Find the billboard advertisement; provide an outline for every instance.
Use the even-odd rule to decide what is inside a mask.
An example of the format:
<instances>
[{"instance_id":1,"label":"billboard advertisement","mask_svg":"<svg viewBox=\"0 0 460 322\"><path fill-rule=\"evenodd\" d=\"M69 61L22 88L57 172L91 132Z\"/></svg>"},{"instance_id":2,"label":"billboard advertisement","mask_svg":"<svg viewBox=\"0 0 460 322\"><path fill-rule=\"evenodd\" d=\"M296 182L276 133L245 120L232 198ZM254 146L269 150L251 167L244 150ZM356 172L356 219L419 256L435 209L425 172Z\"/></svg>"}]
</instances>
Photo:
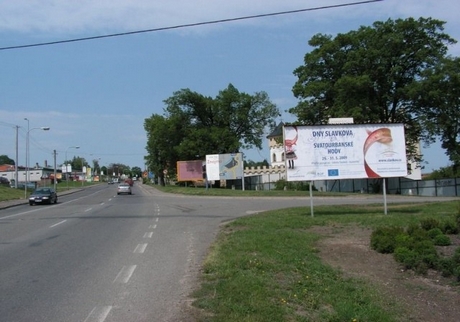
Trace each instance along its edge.
<instances>
[{"instance_id":1,"label":"billboard advertisement","mask_svg":"<svg viewBox=\"0 0 460 322\"><path fill-rule=\"evenodd\" d=\"M402 177L407 175L407 166L404 128L402 124L365 124L359 125L348 124L344 125L296 126L284 126L283 131L283 140L288 181L301 181L369 178L392 177Z\"/></svg>"},{"instance_id":2,"label":"billboard advertisement","mask_svg":"<svg viewBox=\"0 0 460 322\"><path fill-rule=\"evenodd\" d=\"M233 153L231 154L222 154L206 155L206 171L208 180L228 180L243 179L243 157L242 153Z\"/></svg>"},{"instance_id":3,"label":"billboard advertisement","mask_svg":"<svg viewBox=\"0 0 460 322\"><path fill-rule=\"evenodd\" d=\"M177 164L177 180L180 181L194 181L203 180L203 161L201 160L194 160L192 161L178 161Z\"/></svg>"}]
</instances>

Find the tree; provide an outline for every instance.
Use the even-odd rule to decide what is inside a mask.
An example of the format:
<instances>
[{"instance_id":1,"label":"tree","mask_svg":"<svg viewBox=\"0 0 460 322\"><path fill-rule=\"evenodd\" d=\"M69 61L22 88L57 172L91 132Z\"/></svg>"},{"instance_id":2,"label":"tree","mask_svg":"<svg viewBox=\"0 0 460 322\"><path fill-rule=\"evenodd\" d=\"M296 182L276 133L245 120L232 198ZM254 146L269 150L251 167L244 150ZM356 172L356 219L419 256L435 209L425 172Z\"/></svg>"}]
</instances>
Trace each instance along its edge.
<instances>
[{"instance_id":1,"label":"tree","mask_svg":"<svg viewBox=\"0 0 460 322\"><path fill-rule=\"evenodd\" d=\"M262 161L256 162L252 160L244 161L244 167L255 167L253 168L260 167L265 167L263 166L269 167L269 164L267 160L265 159Z\"/></svg>"},{"instance_id":2,"label":"tree","mask_svg":"<svg viewBox=\"0 0 460 322\"><path fill-rule=\"evenodd\" d=\"M6 155L0 155L0 165L15 165L15 161L12 159L11 159Z\"/></svg>"},{"instance_id":3,"label":"tree","mask_svg":"<svg viewBox=\"0 0 460 322\"><path fill-rule=\"evenodd\" d=\"M460 168L460 58L452 58L448 57L432 68L425 71L423 80L414 87L414 99L417 104L419 113L418 114L429 134L440 137L442 142L441 146L445 149L448 156L453 165L453 173L456 173Z\"/></svg>"},{"instance_id":4,"label":"tree","mask_svg":"<svg viewBox=\"0 0 460 322\"><path fill-rule=\"evenodd\" d=\"M144 121L144 127L147 133L147 150L148 154L145 158L150 170L163 180L163 171L175 172L176 162L182 160L189 160L204 159L206 154L236 153L241 150L253 147L261 148L264 130L266 126L273 126L275 118L279 115L279 110L269 99L268 95L264 92L259 92L252 95L240 92L231 84L214 98L205 96L187 89L183 89L174 93L173 96L164 101L166 105L164 115L153 115Z\"/></svg>"},{"instance_id":5,"label":"tree","mask_svg":"<svg viewBox=\"0 0 460 322\"><path fill-rule=\"evenodd\" d=\"M129 176L131 172L131 170L129 166L124 164L118 163L113 163L108 166L106 171L108 176L114 176L118 177L124 175Z\"/></svg>"},{"instance_id":6,"label":"tree","mask_svg":"<svg viewBox=\"0 0 460 322\"><path fill-rule=\"evenodd\" d=\"M321 34L314 35L308 43L316 49L305 55L304 64L293 72L298 78L293 88L293 93L300 101L297 106L288 111L297 116L300 122L311 125L324 124L332 117L353 117L356 123L403 123L405 127L408 155L412 158L416 155L415 148L421 138L429 139L429 135L417 116L419 112L412 96L415 84L421 81L426 70L438 65L445 58L449 44L455 43L454 39L442 32L444 22L430 18L408 18L375 23L370 27L363 26L356 31L351 31L345 34L338 34L335 38Z\"/></svg>"},{"instance_id":7,"label":"tree","mask_svg":"<svg viewBox=\"0 0 460 322\"><path fill-rule=\"evenodd\" d=\"M131 177L142 177L142 169L139 167L135 166L131 168Z\"/></svg>"}]
</instances>

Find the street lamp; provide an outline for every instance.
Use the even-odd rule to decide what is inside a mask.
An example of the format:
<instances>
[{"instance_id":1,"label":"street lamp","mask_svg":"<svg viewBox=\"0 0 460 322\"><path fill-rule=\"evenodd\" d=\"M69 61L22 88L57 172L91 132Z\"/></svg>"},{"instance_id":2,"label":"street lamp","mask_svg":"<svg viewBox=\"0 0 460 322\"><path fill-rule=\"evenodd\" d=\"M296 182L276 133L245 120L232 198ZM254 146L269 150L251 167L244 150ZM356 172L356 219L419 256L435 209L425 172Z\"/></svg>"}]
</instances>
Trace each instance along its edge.
<instances>
[{"instance_id":1,"label":"street lamp","mask_svg":"<svg viewBox=\"0 0 460 322\"><path fill-rule=\"evenodd\" d=\"M23 118L28 122L28 128L26 136L26 169L25 180L26 178L24 193L25 191L25 199L27 196L27 188L29 180L29 161L30 157L29 146L29 142L30 132L33 130L41 130L46 131L50 130L50 127L38 127L30 129L29 126L29 121L27 118Z\"/></svg>"},{"instance_id":2,"label":"street lamp","mask_svg":"<svg viewBox=\"0 0 460 322\"><path fill-rule=\"evenodd\" d=\"M63 162L67 162L67 151L72 148L77 149L81 148L79 147L81 146L70 146L72 147L68 147L65 152L65 161ZM67 189L69 188L68 181L68 167L67 163L65 163L66 175L66 179Z\"/></svg>"}]
</instances>

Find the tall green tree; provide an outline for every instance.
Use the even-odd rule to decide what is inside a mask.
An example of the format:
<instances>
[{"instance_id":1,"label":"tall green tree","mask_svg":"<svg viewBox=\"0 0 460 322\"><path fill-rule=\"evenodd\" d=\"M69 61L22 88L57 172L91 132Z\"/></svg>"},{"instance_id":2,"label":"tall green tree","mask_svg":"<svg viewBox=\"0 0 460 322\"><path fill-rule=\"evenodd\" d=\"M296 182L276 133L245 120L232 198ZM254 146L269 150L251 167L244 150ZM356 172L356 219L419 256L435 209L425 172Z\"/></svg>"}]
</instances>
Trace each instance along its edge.
<instances>
[{"instance_id":1,"label":"tall green tree","mask_svg":"<svg viewBox=\"0 0 460 322\"><path fill-rule=\"evenodd\" d=\"M147 150L148 154L145 158L150 170L162 179L163 171L166 170L171 173L175 173L176 162L182 160L204 159L206 154L236 153L243 149L254 147L262 148L264 130L268 126L273 126L275 120L279 115L279 110L269 99L268 95L264 92L258 92L252 95L238 91L231 83L214 98L205 96L187 89L183 89L174 93L171 97L165 100L164 116L155 114L145 120L144 127L147 133Z\"/></svg>"},{"instance_id":2,"label":"tall green tree","mask_svg":"<svg viewBox=\"0 0 460 322\"><path fill-rule=\"evenodd\" d=\"M358 30L338 35L334 38L330 35L318 34L312 37L308 44L315 48L304 56L304 64L293 72L298 78L293 88L293 93L299 100L298 105L289 110L303 123L314 125L327 123L329 118L338 117L353 117L356 123L401 123L405 125L406 140L410 157L414 157L417 144L421 138L428 136L418 117L419 112L412 96L414 84L421 81L426 70L438 65L446 56L448 46L456 41L443 32L445 22L429 18L408 18L375 23L371 26L362 26Z\"/></svg>"},{"instance_id":3,"label":"tall green tree","mask_svg":"<svg viewBox=\"0 0 460 322\"><path fill-rule=\"evenodd\" d=\"M419 113L418 114L428 133L440 138L442 143L441 145L445 150L453 166L453 172L456 173L460 168L460 58L454 58L448 57L432 68L426 70L422 81L415 86L414 95L414 99L417 104Z\"/></svg>"}]
</instances>

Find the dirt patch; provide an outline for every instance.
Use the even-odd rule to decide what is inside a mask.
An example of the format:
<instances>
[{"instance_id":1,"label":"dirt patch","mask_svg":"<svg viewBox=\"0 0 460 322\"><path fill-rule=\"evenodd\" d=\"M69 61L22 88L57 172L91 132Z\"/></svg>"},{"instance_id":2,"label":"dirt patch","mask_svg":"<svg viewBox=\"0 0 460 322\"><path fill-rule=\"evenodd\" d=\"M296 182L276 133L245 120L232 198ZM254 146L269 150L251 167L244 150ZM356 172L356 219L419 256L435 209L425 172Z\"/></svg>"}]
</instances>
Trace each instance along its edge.
<instances>
[{"instance_id":1,"label":"dirt patch","mask_svg":"<svg viewBox=\"0 0 460 322\"><path fill-rule=\"evenodd\" d=\"M453 280L444 278L432 270L425 276L417 276L411 271L402 269L400 265L395 262L391 254L380 254L370 248L370 238L371 230L352 226L348 227L315 227L311 230L325 237L318 244L319 255L324 262L334 267L341 269L345 276L363 278L379 289L386 295L401 304L408 313L406 317L401 317L401 321L446 322L456 322L460 320L460 286L453 286ZM458 235L453 237L453 245L443 249L447 255L460 245L460 239Z\"/></svg>"}]
</instances>

